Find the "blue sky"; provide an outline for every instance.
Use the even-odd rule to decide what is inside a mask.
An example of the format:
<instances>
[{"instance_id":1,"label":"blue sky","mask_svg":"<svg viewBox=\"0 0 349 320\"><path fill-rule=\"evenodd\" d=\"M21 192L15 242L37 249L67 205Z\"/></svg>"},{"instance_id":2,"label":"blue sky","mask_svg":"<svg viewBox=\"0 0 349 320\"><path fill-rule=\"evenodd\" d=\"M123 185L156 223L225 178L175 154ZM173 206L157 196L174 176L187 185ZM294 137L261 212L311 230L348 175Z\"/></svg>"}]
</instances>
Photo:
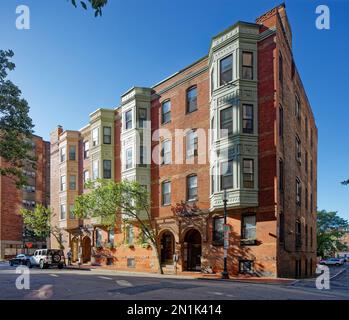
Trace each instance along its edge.
<instances>
[{"instance_id":1,"label":"blue sky","mask_svg":"<svg viewBox=\"0 0 349 320\"><path fill-rule=\"evenodd\" d=\"M120 95L133 86L150 86L207 54L210 38L238 20L253 22L256 17L280 3L272 0L246 0L242 1L224 0L175 0L136 0L132 1L110 0L101 18L93 18L93 12L74 8L65 0L0 0L0 49L14 49L17 68L10 78L22 89L23 95L29 102L36 133L48 139L50 132L58 123L69 129L78 129L87 123L89 113L100 107L112 108L119 104ZM349 67L348 59L347 20L349 5L345 0L319 1L294 0L286 2L287 13L292 26L295 59L315 115L319 132L318 187L318 209L335 210L342 216L349 219L348 201L349 189L340 185L340 181L349 178L348 164L349 160L348 135L347 131L349 112L347 95ZM31 30L17 30L15 26L15 7L21 4L29 5L31 15ZM328 4L331 14L331 29L319 31L315 26L315 10L318 4Z\"/></svg>"}]
</instances>

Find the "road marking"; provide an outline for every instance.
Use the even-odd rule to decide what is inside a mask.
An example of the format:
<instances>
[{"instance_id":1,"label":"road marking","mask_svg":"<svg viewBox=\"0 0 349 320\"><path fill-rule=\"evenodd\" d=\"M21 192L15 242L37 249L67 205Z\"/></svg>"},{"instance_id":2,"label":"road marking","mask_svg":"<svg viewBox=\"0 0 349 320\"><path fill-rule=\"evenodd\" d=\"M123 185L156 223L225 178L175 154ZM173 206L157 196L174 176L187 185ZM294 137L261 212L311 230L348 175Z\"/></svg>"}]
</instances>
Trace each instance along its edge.
<instances>
[{"instance_id":1,"label":"road marking","mask_svg":"<svg viewBox=\"0 0 349 320\"><path fill-rule=\"evenodd\" d=\"M55 277L60 277L58 275L54 274L50 274L50 276Z\"/></svg>"},{"instance_id":2,"label":"road marking","mask_svg":"<svg viewBox=\"0 0 349 320\"><path fill-rule=\"evenodd\" d=\"M121 286L128 287L132 287L133 285L129 282L125 280L117 280L116 283Z\"/></svg>"},{"instance_id":3,"label":"road marking","mask_svg":"<svg viewBox=\"0 0 349 320\"><path fill-rule=\"evenodd\" d=\"M113 279L109 277L99 276L99 278L108 280L112 280Z\"/></svg>"},{"instance_id":4,"label":"road marking","mask_svg":"<svg viewBox=\"0 0 349 320\"><path fill-rule=\"evenodd\" d=\"M218 295L223 295L223 293L219 292L212 292L213 294Z\"/></svg>"}]
</instances>

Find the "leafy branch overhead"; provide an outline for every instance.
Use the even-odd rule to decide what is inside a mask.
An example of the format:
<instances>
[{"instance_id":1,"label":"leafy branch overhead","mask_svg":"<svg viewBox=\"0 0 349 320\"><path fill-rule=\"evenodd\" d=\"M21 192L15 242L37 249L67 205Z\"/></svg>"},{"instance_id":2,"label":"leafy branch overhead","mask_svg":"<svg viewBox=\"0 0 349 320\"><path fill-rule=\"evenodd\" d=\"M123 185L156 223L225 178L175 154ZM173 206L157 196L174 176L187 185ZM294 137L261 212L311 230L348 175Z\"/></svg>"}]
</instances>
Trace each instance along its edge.
<instances>
[{"instance_id":1,"label":"leafy branch overhead","mask_svg":"<svg viewBox=\"0 0 349 320\"><path fill-rule=\"evenodd\" d=\"M25 164L35 167L35 157L29 153L32 147L31 141L33 130L32 120L29 116L29 106L26 100L21 97L21 90L7 78L9 72L14 70L15 65L11 60L14 55L12 50L5 51L0 49L0 156L7 164L0 167L0 175L13 178L18 186L25 184L26 180L22 170Z\"/></svg>"},{"instance_id":2,"label":"leafy branch overhead","mask_svg":"<svg viewBox=\"0 0 349 320\"><path fill-rule=\"evenodd\" d=\"M88 0L86 3L86 1L68 0L69 1L73 4L74 8L78 6L77 2L80 2L81 7L86 10L88 9L88 5L86 4L89 4L95 12L95 17L102 16L102 8L107 4L108 0Z\"/></svg>"}]
</instances>

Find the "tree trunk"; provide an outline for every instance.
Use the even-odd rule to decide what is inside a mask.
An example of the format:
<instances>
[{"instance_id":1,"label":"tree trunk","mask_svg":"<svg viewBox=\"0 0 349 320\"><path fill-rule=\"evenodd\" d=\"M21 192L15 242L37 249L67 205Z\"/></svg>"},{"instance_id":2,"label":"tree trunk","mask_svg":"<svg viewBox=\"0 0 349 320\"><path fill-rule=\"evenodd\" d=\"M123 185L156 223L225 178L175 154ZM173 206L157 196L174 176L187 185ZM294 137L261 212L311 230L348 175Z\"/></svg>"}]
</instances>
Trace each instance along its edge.
<instances>
[{"instance_id":1,"label":"tree trunk","mask_svg":"<svg viewBox=\"0 0 349 320\"><path fill-rule=\"evenodd\" d=\"M161 257L159 253L159 251L157 246L158 245L153 243L153 247L156 253L156 257L158 262L158 272L159 274L163 274L163 271L161 263Z\"/></svg>"}]
</instances>

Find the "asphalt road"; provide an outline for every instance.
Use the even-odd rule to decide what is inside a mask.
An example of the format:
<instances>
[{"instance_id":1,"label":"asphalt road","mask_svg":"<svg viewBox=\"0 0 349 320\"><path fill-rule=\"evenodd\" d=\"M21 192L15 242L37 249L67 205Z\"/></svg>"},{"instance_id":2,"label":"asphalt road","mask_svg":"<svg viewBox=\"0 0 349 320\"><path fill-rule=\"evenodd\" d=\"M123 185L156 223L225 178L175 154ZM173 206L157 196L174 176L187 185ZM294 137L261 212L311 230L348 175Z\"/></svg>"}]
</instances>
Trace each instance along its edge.
<instances>
[{"instance_id":1,"label":"asphalt road","mask_svg":"<svg viewBox=\"0 0 349 320\"><path fill-rule=\"evenodd\" d=\"M168 299L179 300L230 300L261 299L284 300L297 300L301 299L324 300L340 299L349 300L349 266L331 268L331 276L343 269L347 270L330 280L330 290L320 290L316 288L314 279L301 280L291 284L262 284L231 281L190 279L177 279L161 277L132 275L103 270L84 271L80 270L66 270L50 269L42 270L34 268L30 270L30 289L16 289L16 279L20 276L16 272L16 268L0 262L0 300L35 299L65 299L114 299L119 300L123 299L132 300L155 299L164 300Z\"/></svg>"}]
</instances>

